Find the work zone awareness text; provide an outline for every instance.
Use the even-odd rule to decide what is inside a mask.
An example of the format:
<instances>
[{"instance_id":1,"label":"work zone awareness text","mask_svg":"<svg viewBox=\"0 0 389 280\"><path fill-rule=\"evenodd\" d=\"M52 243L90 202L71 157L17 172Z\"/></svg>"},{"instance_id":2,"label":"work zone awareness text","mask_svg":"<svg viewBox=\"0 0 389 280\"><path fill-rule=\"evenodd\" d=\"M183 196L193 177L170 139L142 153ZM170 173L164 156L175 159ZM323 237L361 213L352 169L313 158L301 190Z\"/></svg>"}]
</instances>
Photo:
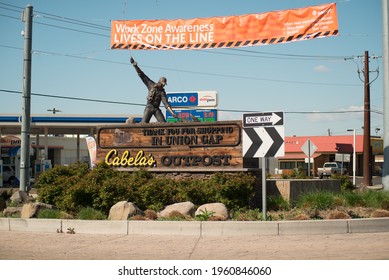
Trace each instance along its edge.
<instances>
[{"instance_id":1,"label":"work zone awareness text","mask_svg":"<svg viewBox=\"0 0 389 280\"><path fill-rule=\"evenodd\" d=\"M193 25L173 25L169 24L156 26L149 25L145 23L139 24L135 23L129 26L125 23L115 23L115 31L113 39L114 43L137 43L160 44L179 44L201 42L214 42L214 23Z\"/></svg>"}]
</instances>

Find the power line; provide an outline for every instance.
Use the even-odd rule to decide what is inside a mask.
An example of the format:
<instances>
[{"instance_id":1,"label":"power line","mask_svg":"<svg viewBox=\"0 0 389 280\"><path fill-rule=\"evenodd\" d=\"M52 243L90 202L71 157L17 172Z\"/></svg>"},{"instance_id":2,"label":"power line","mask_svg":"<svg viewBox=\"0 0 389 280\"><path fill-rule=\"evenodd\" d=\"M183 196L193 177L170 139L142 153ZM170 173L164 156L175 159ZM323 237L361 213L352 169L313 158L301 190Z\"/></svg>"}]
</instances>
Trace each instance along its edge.
<instances>
[{"instance_id":1,"label":"power line","mask_svg":"<svg viewBox=\"0 0 389 280\"><path fill-rule=\"evenodd\" d=\"M25 8L18 6L6 3L2 2L0 2L0 5L8 6L11 7L21 9L21 10Z\"/></svg>"},{"instance_id":2,"label":"power line","mask_svg":"<svg viewBox=\"0 0 389 280\"><path fill-rule=\"evenodd\" d=\"M124 105L135 106L146 106L142 103L135 103L120 101L105 100L99 99L85 98L66 96L60 96L51 94L35 93L31 93L31 95L42 97L50 98L54 98L79 101L92 102L110 104ZM342 111L286 111L283 113L294 114L340 114L357 113L361 113L365 110L344 110ZM236 109L218 109L218 111L225 112L233 112L237 113L252 112L256 112L256 111ZM22 94L21 91L10 90L4 89L0 89L0 92L3 92L13 94ZM377 110L371 111L378 114L384 114Z\"/></svg>"},{"instance_id":3,"label":"power line","mask_svg":"<svg viewBox=\"0 0 389 280\"><path fill-rule=\"evenodd\" d=\"M155 69L167 71L171 71L183 73L196 74L201 75L214 76L239 79L254 80L273 82L281 83L304 84L316 85L335 86L360 86L362 85L352 84L328 83L311 82L305 81L295 81L287 80L271 79L254 77L242 76L222 74L206 72L193 71L189 70L179 69L175 69L163 67L159 67L144 65L141 66L144 68ZM81 59L96 61L115 64L128 65L128 63L111 61L112 60L99 59L87 57L78 56L74 55L62 54L51 52L32 51L33 53L40 54L44 54L58 56L62 56L74 58Z\"/></svg>"},{"instance_id":4,"label":"power line","mask_svg":"<svg viewBox=\"0 0 389 280\"><path fill-rule=\"evenodd\" d=\"M171 71L183 73L221 77L238 79L255 80L271 82L283 83L298 84L321 85L326 86L353 86L351 87L358 86L356 87L362 86L359 84L352 84L330 83L313 82L305 81L296 81L288 80L272 79L255 77L241 76L215 73L194 71L190 70L179 69L175 69L163 67L159 67L144 65L142 67L151 69L155 69L167 71ZM33 50L33 54L38 54L58 56L80 59L95 61L107 63L117 64L124 65L130 65L126 62L119 62L110 60L93 58L89 57L51 52L43 51ZM3 47L17 49L19 48L4 45L0 45L0 47Z\"/></svg>"},{"instance_id":5,"label":"power line","mask_svg":"<svg viewBox=\"0 0 389 280\"><path fill-rule=\"evenodd\" d=\"M94 35L98 36L107 37L108 37L109 39L110 35L106 35L93 32L81 30L67 27L60 26L46 23L39 22L35 22L35 24L37 24L52 27L67 30L82 33Z\"/></svg>"},{"instance_id":6,"label":"power line","mask_svg":"<svg viewBox=\"0 0 389 280\"><path fill-rule=\"evenodd\" d=\"M18 10L10 8L2 7L0 7L0 9L7 10L7 11L11 11L19 13L22 11L18 9Z\"/></svg>"},{"instance_id":7,"label":"power line","mask_svg":"<svg viewBox=\"0 0 389 280\"><path fill-rule=\"evenodd\" d=\"M102 103L117 104L121 105L140 106L144 106L145 104L138 103L134 103L118 101L103 100L97 99L84 98L65 96L61 96L48 94L36 93L31 93L31 95L42 97L53 98L63 99L80 101L91 102ZM22 92L20 91L8 90L4 89L0 89L1 92L4 92L14 94L22 94Z\"/></svg>"},{"instance_id":8,"label":"power line","mask_svg":"<svg viewBox=\"0 0 389 280\"><path fill-rule=\"evenodd\" d=\"M13 19L20 20L20 18L7 15L3 14L0 14L0 16L9 18Z\"/></svg>"},{"instance_id":9,"label":"power line","mask_svg":"<svg viewBox=\"0 0 389 280\"><path fill-rule=\"evenodd\" d=\"M251 53L256 54L260 54L276 56L277 57L274 57L260 56L264 58L283 59L289 59L310 60L343 60L345 56L329 56L309 55L292 54L278 53L273 53L257 51L244 49L228 49L235 52Z\"/></svg>"},{"instance_id":10,"label":"power line","mask_svg":"<svg viewBox=\"0 0 389 280\"><path fill-rule=\"evenodd\" d=\"M109 31L110 31L110 27L103 25L92 23L85 21L74 19L57 15L47 13L43 12L37 11L37 13L35 16L39 18L45 18L57 21L59 21L71 24L83 26L93 28Z\"/></svg>"}]
</instances>

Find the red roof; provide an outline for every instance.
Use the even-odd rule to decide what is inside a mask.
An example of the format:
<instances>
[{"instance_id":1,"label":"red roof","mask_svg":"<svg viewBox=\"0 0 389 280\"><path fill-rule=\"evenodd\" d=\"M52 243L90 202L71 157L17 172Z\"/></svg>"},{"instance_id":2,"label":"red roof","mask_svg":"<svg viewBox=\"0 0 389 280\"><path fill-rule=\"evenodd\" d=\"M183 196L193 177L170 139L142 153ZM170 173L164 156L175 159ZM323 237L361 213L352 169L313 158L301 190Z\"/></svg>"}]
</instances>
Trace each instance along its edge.
<instances>
[{"instance_id":1,"label":"red roof","mask_svg":"<svg viewBox=\"0 0 389 280\"><path fill-rule=\"evenodd\" d=\"M346 135L344 136L296 136L290 137L286 136L284 140L285 144L285 154L294 153L302 153L301 147L309 138L313 144L317 147L316 153L344 153L351 154L353 151L353 135ZM363 153L363 135L356 135L356 153Z\"/></svg>"}]
</instances>

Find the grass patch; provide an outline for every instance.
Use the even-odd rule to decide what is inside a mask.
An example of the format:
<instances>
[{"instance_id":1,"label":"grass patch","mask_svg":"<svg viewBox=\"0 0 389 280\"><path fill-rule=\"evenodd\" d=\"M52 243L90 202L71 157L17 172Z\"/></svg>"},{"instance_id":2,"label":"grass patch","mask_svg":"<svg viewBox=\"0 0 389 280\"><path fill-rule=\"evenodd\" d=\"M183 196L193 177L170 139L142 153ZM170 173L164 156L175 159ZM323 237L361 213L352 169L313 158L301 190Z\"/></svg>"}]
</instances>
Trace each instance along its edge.
<instances>
[{"instance_id":1,"label":"grass patch","mask_svg":"<svg viewBox=\"0 0 389 280\"><path fill-rule=\"evenodd\" d=\"M57 209L43 209L39 211L37 215L37 218L42 219L60 219L62 218L61 211Z\"/></svg>"},{"instance_id":2,"label":"grass patch","mask_svg":"<svg viewBox=\"0 0 389 280\"><path fill-rule=\"evenodd\" d=\"M301 196L296 202L296 207L304 209L308 208L314 210L324 210L333 209L337 206L341 206L337 204L338 200L336 198L336 194L329 192L311 192L313 193L308 193Z\"/></svg>"},{"instance_id":3,"label":"grass patch","mask_svg":"<svg viewBox=\"0 0 389 280\"><path fill-rule=\"evenodd\" d=\"M107 218L105 214L98 210L94 209L90 207L85 207L87 208L82 208L77 215L77 219L86 220L106 220Z\"/></svg>"},{"instance_id":4,"label":"grass patch","mask_svg":"<svg viewBox=\"0 0 389 280\"><path fill-rule=\"evenodd\" d=\"M260 210L258 209L240 209L232 213L232 219L238 221L252 221L261 220L262 218L262 214Z\"/></svg>"}]
</instances>

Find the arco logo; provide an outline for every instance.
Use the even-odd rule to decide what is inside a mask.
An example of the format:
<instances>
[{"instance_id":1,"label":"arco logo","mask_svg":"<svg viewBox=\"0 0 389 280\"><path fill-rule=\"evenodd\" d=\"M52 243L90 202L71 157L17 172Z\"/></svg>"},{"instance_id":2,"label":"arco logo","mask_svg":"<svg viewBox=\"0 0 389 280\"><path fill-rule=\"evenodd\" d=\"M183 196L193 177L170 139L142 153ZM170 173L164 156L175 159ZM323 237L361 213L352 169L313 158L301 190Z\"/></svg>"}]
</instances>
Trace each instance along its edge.
<instances>
[{"instance_id":1,"label":"arco logo","mask_svg":"<svg viewBox=\"0 0 389 280\"><path fill-rule=\"evenodd\" d=\"M196 92L189 92L185 93L169 93L167 94L168 100L171 106L174 107L189 107L198 106L198 93Z\"/></svg>"}]
</instances>

